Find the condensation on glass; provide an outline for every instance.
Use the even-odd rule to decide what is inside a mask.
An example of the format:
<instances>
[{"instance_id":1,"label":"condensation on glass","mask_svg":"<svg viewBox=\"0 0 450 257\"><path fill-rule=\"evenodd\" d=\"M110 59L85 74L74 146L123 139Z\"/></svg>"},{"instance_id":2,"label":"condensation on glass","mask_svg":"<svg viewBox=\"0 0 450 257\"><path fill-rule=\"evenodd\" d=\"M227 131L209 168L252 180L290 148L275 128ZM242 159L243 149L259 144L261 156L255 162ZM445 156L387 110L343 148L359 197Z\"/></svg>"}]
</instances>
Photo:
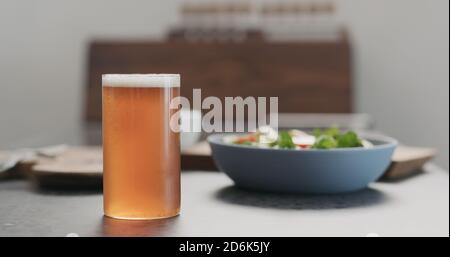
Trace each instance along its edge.
<instances>
[{"instance_id":1,"label":"condensation on glass","mask_svg":"<svg viewBox=\"0 0 450 257\"><path fill-rule=\"evenodd\" d=\"M152 219L169 217L178 215L180 210L180 166L179 133L172 131L169 124L171 115L177 110L170 109L170 101L179 95L180 79L179 74L107 74L102 76L103 120L103 160L104 176L103 181L104 203L104 214L109 217L127 219Z\"/></svg>"}]
</instances>

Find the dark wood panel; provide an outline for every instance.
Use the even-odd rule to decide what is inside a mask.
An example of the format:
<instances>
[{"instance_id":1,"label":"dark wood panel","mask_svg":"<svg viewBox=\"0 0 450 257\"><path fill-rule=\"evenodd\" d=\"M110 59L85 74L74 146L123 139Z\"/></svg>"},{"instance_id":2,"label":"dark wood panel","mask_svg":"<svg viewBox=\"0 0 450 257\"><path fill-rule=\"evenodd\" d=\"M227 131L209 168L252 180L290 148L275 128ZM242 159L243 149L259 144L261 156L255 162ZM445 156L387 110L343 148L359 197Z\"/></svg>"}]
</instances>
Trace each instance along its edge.
<instances>
[{"instance_id":1,"label":"dark wood panel","mask_svg":"<svg viewBox=\"0 0 450 257\"><path fill-rule=\"evenodd\" d=\"M351 59L349 43L345 40L336 42L283 43L251 42L235 44L166 42L92 42L89 51L88 63L86 115L87 120L101 120L101 74L108 73L180 73L182 77L181 95L191 98L193 88L202 88L202 97L215 96L221 98L227 96L279 96L279 112L322 113L342 113L351 112Z\"/></svg>"}]
</instances>

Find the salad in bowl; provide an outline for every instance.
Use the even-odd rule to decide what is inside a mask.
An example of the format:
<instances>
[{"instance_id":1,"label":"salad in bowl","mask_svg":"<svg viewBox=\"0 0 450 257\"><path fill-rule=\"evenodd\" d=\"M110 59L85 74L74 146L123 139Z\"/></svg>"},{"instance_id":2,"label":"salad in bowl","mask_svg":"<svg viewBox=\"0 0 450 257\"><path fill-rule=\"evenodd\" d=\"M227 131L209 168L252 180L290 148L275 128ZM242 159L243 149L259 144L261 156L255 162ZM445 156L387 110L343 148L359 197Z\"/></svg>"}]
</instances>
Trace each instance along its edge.
<instances>
[{"instance_id":1,"label":"salad in bowl","mask_svg":"<svg viewBox=\"0 0 450 257\"><path fill-rule=\"evenodd\" d=\"M396 140L385 136L375 135L350 131L342 131L335 127L323 130L316 129L309 133L299 130L283 130L277 131L269 127L261 127L255 133L241 134L216 134L208 137L208 141L211 147L213 158L218 168L231 178L236 186L251 190L290 193L338 193L349 192L364 189L379 178L389 166L393 152L397 144Z\"/></svg>"},{"instance_id":2,"label":"salad in bowl","mask_svg":"<svg viewBox=\"0 0 450 257\"><path fill-rule=\"evenodd\" d=\"M347 148L360 147L369 148L374 146L370 141L361 138L353 131L342 132L336 127L332 127L326 130L316 129L310 134L300 130L293 130L276 132L273 128L266 126L259 128L256 132L241 136L230 136L224 138L224 142L241 145L253 146L263 148L286 149L326 149Z\"/></svg>"}]
</instances>

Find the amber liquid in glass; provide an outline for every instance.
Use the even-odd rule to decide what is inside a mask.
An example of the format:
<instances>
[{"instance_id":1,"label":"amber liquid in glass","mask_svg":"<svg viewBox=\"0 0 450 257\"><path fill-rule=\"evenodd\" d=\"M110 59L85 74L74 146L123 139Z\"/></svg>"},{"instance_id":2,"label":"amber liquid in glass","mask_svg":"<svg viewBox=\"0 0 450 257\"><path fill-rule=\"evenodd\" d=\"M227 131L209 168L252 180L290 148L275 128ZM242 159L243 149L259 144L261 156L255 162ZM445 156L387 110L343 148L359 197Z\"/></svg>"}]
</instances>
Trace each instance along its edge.
<instances>
[{"instance_id":1,"label":"amber liquid in glass","mask_svg":"<svg viewBox=\"0 0 450 257\"><path fill-rule=\"evenodd\" d=\"M170 116L177 110L170 110L169 105L170 100L179 94L179 87L122 87L103 85L103 148L104 176L103 180L104 200L104 212L107 217L129 219L151 219L169 217L177 215L180 209L180 166L179 133L173 132L169 127Z\"/></svg>"}]
</instances>

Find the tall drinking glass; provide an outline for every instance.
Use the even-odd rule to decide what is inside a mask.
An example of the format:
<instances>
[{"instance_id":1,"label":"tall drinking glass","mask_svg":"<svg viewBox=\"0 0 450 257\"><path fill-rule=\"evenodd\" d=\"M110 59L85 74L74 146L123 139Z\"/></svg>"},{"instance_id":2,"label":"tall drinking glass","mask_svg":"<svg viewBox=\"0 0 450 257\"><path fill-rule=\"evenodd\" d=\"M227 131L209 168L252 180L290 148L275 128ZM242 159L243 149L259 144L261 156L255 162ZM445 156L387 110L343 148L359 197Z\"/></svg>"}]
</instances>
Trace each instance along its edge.
<instances>
[{"instance_id":1,"label":"tall drinking glass","mask_svg":"<svg viewBox=\"0 0 450 257\"><path fill-rule=\"evenodd\" d=\"M107 74L102 76L103 120L103 163L104 176L103 181L104 203L104 214L109 217L125 219L152 219L169 217L178 215L180 208L180 166L179 133L172 131L169 124L171 116L176 110L170 110L170 101L179 95L180 79L179 74Z\"/></svg>"}]
</instances>

